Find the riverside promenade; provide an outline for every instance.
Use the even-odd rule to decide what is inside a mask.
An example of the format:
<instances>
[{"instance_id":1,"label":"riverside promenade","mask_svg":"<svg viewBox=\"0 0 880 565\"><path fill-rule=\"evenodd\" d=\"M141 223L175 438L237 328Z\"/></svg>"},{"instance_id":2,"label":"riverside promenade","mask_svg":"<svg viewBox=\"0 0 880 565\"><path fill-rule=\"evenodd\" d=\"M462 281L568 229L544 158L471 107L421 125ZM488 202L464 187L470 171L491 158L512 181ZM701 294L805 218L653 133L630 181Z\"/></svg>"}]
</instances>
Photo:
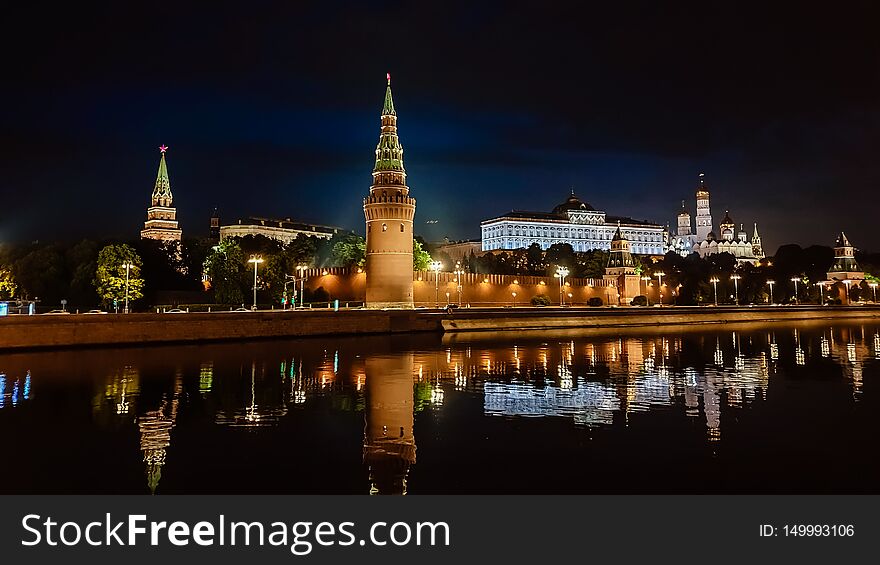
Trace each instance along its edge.
<instances>
[{"instance_id":1,"label":"riverside promenade","mask_svg":"<svg viewBox=\"0 0 880 565\"><path fill-rule=\"evenodd\" d=\"M457 309L451 314L435 309L398 310L368 310L364 309L191 313L85 314L17 316L0 317L0 350L200 342L321 336L368 335L425 332L448 333L511 330L526 330L713 325L729 323L759 323L809 321L835 321L880 320L880 306L871 305L822 307L814 306L630 307L561 308L557 307L481 308Z\"/></svg>"}]
</instances>

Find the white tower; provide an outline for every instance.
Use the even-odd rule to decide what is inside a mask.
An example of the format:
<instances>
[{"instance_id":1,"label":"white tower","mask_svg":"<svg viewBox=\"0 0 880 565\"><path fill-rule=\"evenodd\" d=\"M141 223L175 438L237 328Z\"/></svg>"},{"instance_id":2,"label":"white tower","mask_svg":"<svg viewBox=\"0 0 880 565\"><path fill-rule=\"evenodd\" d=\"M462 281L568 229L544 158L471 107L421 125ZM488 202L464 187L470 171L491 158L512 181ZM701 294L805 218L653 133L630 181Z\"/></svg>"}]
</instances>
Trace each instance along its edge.
<instances>
[{"instance_id":1,"label":"white tower","mask_svg":"<svg viewBox=\"0 0 880 565\"><path fill-rule=\"evenodd\" d=\"M678 215L678 222L677 235L681 237L691 236L691 218L689 213L687 212L684 200L683 199L681 209Z\"/></svg>"},{"instance_id":2,"label":"white tower","mask_svg":"<svg viewBox=\"0 0 880 565\"><path fill-rule=\"evenodd\" d=\"M708 235L712 230L712 221L709 200L709 195L708 188L705 184L704 179L704 173L700 173L699 178L699 185L696 194L696 204L697 208L696 221L696 236L698 241L703 241L707 239Z\"/></svg>"}]
</instances>

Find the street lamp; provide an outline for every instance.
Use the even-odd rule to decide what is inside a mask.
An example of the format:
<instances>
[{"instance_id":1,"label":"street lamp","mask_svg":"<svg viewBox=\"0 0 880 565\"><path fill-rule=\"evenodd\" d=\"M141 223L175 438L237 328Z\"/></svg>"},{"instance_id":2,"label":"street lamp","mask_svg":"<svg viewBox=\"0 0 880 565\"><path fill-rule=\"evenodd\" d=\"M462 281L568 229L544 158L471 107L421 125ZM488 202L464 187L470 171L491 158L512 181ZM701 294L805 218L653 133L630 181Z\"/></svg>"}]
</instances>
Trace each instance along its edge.
<instances>
[{"instance_id":1,"label":"street lamp","mask_svg":"<svg viewBox=\"0 0 880 565\"><path fill-rule=\"evenodd\" d=\"M796 305L797 304L799 304L798 293L798 282L800 282L802 277L798 277L796 276L791 278L791 280L794 284L794 289L795 291L794 296Z\"/></svg>"},{"instance_id":2,"label":"street lamp","mask_svg":"<svg viewBox=\"0 0 880 565\"><path fill-rule=\"evenodd\" d=\"M734 281L735 285L735 302L737 306L740 305L738 295L738 280L742 279L741 275L734 273L730 278Z\"/></svg>"},{"instance_id":3,"label":"street lamp","mask_svg":"<svg viewBox=\"0 0 880 565\"><path fill-rule=\"evenodd\" d=\"M264 260L261 256L255 255L251 255L247 263L254 263L254 274L253 297L253 303L252 310L257 311L257 274L258 264L263 262Z\"/></svg>"},{"instance_id":4,"label":"street lamp","mask_svg":"<svg viewBox=\"0 0 880 565\"><path fill-rule=\"evenodd\" d=\"M875 304L877 301L877 291L878 283L874 282L870 282L869 285L873 292L873 300Z\"/></svg>"},{"instance_id":5,"label":"street lamp","mask_svg":"<svg viewBox=\"0 0 880 565\"><path fill-rule=\"evenodd\" d=\"M129 289L130 269L134 266L131 261L125 261L122 266L126 269L125 286L125 300L124 313L127 314L129 313Z\"/></svg>"},{"instance_id":6,"label":"street lamp","mask_svg":"<svg viewBox=\"0 0 880 565\"><path fill-rule=\"evenodd\" d=\"M824 294L825 282L820 282L816 284L819 286L820 290L820 301L821 305L825 305Z\"/></svg>"},{"instance_id":7,"label":"street lamp","mask_svg":"<svg viewBox=\"0 0 880 565\"><path fill-rule=\"evenodd\" d=\"M444 293L446 294L447 302L447 307L450 303L450 293L448 292Z\"/></svg>"},{"instance_id":8,"label":"street lamp","mask_svg":"<svg viewBox=\"0 0 880 565\"><path fill-rule=\"evenodd\" d=\"M299 302L301 307L304 307L304 279L305 281L304 273L309 267L305 265L298 265L295 269L299 272L300 278L300 287L301 285L300 294L300 300Z\"/></svg>"},{"instance_id":9,"label":"street lamp","mask_svg":"<svg viewBox=\"0 0 880 565\"><path fill-rule=\"evenodd\" d=\"M569 274L569 269L563 266L557 267L556 275L559 279L560 283L560 305L563 306L565 305L564 296L564 291L563 286L565 277Z\"/></svg>"},{"instance_id":10,"label":"street lamp","mask_svg":"<svg viewBox=\"0 0 880 565\"><path fill-rule=\"evenodd\" d=\"M461 268L460 260L459 262L456 262L456 268L455 272L456 276L456 283L459 297L458 298L458 304L461 308L462 302L461 274L462 276L463 271Z\"/></svg>"},{"instance_id":11,"label":"street lamp","mask_svg":"<svg viewBox=\"0 0 880 565\"><path fill-rule=\"evenodd\" d=\"M431 270L435 272L435 307L439 309L439 272L442 267L442 263L439 261L433 261L430 265Z\"/></svg>"},{"instance_id":12,"label":"street lamp","mask_svg":"<svg viewBox=\"0 0 880 565\"><path fill-rule=\"evenodd\" d=\"M717 276L713 276L710 280L710 281L713 285L714 289L714 304L717 308L718 305L717 296L717 286L718 282L720 282Z\"/></svg>"},{"instance_id":13,"label":"street lamp","mask_svg":"<svg viewBox=\"0 0 880 565\"><path fill-rule=\"evenodd\" d=\"M850 279L846 279L843 281L846 286L846 304L849 305L850 303L850 286L852 282Z\"/></svg>"},{"instance_id":14,"label":"street lamp","mask_svg":"<svg viewBox=\"0 0 880 565\"><path fill-rule=\"evenodd\" d=\"M775 283L775 281L771 279L767 281L768 286L769 284L770 294L769 298L770 300L770 304L774 304L773 297L773 286Z\"/></svg>"},{"instance_id":15,"label":"street lamp","mask_svg":"<svg viewBox=\"0 0 880 565\"><path fill-rule=\"evenodd\" d=\"M516 307L516 302L517 292L512 292L513 303L513 307Z\"/></svg>"},{"instance_id":16,"label":"street lamp","mask_svg":"<svg viewBox=\"0 0 880 565\"><path fill-rule=\"evenodd\" d=\"M648 283L651 279L651 277L646 275L641 277L641 281L645 281L645 291L646 305L650 307L650 304L648 292Z\"/></svg>"},{"instance_id":17,"label":"street lamp","mask_svg":"<svg viewBox=\"0 0 880 565\"><path fill-rule=\"evenodd\" d=\"M663 299L662 294L662 290L663 286L662 281L662 277L665 276L665 273L661 271L657 271L654 275L658 277L658 285L659 300L660 308L663 304L662 299Z\"/></svg>"},{"instance_id":18,"label":"street lamp","mask_svg":"<svg viewBox=\"0 0 880 565\"><path fill-rule=\"evenodd\" d=\"M287 310L288 298L287 290L287 286L291 281L295 285L296 277L292 275L285 274L284 286L283 295L283 309ZM295 286L294 287L294 297L296 292ZM294 300L294 309L295 307L295 298Z\"/></svg>"}]
</instances>

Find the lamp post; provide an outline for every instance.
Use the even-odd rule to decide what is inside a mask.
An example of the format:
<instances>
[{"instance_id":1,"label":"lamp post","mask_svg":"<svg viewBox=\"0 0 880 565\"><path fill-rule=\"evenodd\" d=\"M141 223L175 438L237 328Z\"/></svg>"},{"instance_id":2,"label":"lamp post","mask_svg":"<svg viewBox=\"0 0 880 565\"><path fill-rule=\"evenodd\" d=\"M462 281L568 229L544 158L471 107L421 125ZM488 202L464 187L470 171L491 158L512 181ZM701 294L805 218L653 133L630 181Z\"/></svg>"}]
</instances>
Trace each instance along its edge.
<instances>
[{"instance_id":1,"label":"lamp post","mask_svg":"<svg viewBox=\"0 0 880 565\"><path fill-rule=\"evenodd\" d=\"M305 265L298 265L295 269L299 272L300 280L300 307L304 307L304 279L305 281L304 273L309 267Z\"/></svg>"},{"instance_id":2,"label":"lamp post","mask_svg":"<svg viewBox=\"0 0 880 565\"><path fill-rule=\"evenodd\" d=\"M878 283L874 282L870 282L869 285L873 292L873 301L876 305L877 299L877 291Z\"/></svg>"},{"instance_id":3,"label":"lamp post","mask_svg":"<svg viewBox=\"0 0 880 565\"><path fill-rule=\"evenodd\" d=\"M283 295L284 296L283 309L287 309L288 298L287 289L287 285L291 282L296 283L296 277L293 275L284 274L284 278L285 276ZM296 289L294 285L294 296L296 293Z\"/></svg>"},{"instance_id":4,"label":"lamp post","mask_svg":"<svg viewBox=\"0 0 880 565\"><path fill-rule=\"evenodd\" d=\"M769 284L770 294L769 298L770 304L774 304L773 297L773 286L775 283L775 281L771 279L767 281L768 286Z\"/></svg>"},{"instance_id":5,"label":"lamp post","mask_svg":"<svg viewBox=\"0 0 880 565\"><path fill-rule=\"evenodd\" d=\"M846 287L846 304L850 306L850 286L852 282L850 279L846 279L843 281Z\"/></svg>"},{"instance_id":6,"label":"lamp post","mask_svg":"<svg viewBox=\"0 0 880 565\"><path fill-rule=\"evenodd\" d=\"M444 293L446 294L447 302L447 306L449 305L450 301L449 302L450 297L450 293L448 292Z\"/></svg>"},{"instance_id":7,"label":"lamp post","mask_svg":"<svg viewBox=\"0 0 880 565\"><path fill-rule=\"evenodd\" d=\"M824 292L825 284L824 282L821 282L817 283L820 289L820 305L824 305L825 302L824 297Z\"/></svg>"},{"instance_id":8,"label":"lamp post","mask_svg":"<svg viewBox=\"0 0 880 565\"><path fill-rule=\"evenodd\" d=\"M663 304L662 298L663 299L662 293L663 287L662 281L662 277L665 276L665 273L661 271L657 271L654 275L658 277L658 285L659 303L661 308Z\"/></svg>"},{"instance_id":9,"label":"lamp post","mask_svg":"<svg viewBox=\"0 0 880 565\"><path fill-rule=\"evenodd\" d=\"M645 291L646 305L650 307L650 302L648 292L648 283L651 279L651 277L649 276L642 276L640 281L644 281L645 285Z\"/></svg>"},{"instance_id":10,"label":"lamp post","mask_svg":"<svg viewBox=\"0 0 880 565\"><path fill-rule=\"evenodd\" d=\"M517 294L516 292L512 292L513 303L513 307L516 307L516 300Z\"/></svg>"},{"instance_id":11,"label":"lamp post","mask_svg":"<svg viewBox=\"0 0 880 565\"><path fill-rule=\"evenodd\" d=\"M737 306L740 305L738 295L738 281L742 278L741 275L734 273L730 278L734 281L735 285L735 302Z\"/></svg>"},{"instance_id":12,"label":"lamp post","mask_svg":"<svg viewBox=\"0 0 880 565\"><path fill-rule=\"evenodd\" d=\"M710 281L713 285L714 289L714 304L717 308L718 305L717 296L717 285L719 281L718 277L717 276L713 276L710 280Z\"/></svg>"},{"instance_id":13,"label":"lamp post","mask_svg":"<svg viewBox=\"0 0 880 565\"><path fill-rule=\"evenodd\" d=\"M122 266L126 269L125 286L125 298L124 313L127 314L129 313L129 290L130 270L134 265L129 261L125 261Z\"/></svg>"},{"instance_id":14,"label":"lamp post","mask_svg":"<svg viewBox=\"0 0 880 565\"><path fill-rule=\"evenodd\" d=\"M565 277L569 274L569 269L565 267L561 266L557 268L556 274L559 278L560 284L560 306L564 306L565 304L564 290L563 286Z\"/></svg>"},{"instance_id":15,"label":"lamp post","mask_svg":"<svg viewBox=\"0 0 880 565\"><path fill-rule=\"evenodd\" d=\"M792 277L791 280L794 284L794 288L795 292L794 295L795 303L799 305L798 290L798 282L802 281L801 280L801 277Z\"/></svg>"},{"instance_id":16,"label":"lamp post","mask_svg":"<svg viewBox=\"0 0 880 565\"><path fill-rule=\"evenodd\" d=\"M251 255L248 262L254 264L254 274L253 297L253 303L252 310L257 311L257 276L258 264L264 261L262 257L255 255Z\"/></svg>"},{"instance_id":17,"label":"lamp post","mask_svg":"<svg viewBox=\"0 0 880 565\"><path fill-rule=\"evenodd\" d=\"M430 265L431 270L435 272L435 307L439 309L439 272L443 264L439 261L433 261Z\"/></svg>"},{"instance_id":18,"label":"lamp post","mask_svg":"<svg viewBox=\"0 0 880 565\"><path fill-rule=\"evenodd\" d=\"M460 262L456 262L456 272L455 270L456 278L456 282L458 293L458 304L460 308L462 304L462 297L461 276L463 273Z\"/></svg>"}]
</instances>

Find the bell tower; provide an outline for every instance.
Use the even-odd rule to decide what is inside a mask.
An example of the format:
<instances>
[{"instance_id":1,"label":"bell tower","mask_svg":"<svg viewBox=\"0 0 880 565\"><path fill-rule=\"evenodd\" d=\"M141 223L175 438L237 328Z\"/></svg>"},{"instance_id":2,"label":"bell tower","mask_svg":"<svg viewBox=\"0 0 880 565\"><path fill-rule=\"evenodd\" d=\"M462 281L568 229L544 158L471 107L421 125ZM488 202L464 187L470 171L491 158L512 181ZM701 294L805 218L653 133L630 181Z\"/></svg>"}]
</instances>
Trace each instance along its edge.
<instances>
[{"instance_id":1,"label":"bell tower","mask_svg":"<svg viewBox=\"0 0 880 565\"><path fill-rule=\"evenodd\" d=\"M700 172L699 177L699 185L696 194L696 207L697 211L696 218L696 230L695 234L698 242L705 241L712 230L712 221L708 188L705 183L704 174Z\"/></svg>"},{"instance_id":2,"label":"bell tower","mask_svg":"<svg viewBox=\"0 0 880 565\"><path fill-rule=\"evenodd\" d=\"M413 223L416 201L409 194L403 162L403 150L397 134L397 117L392 98L389 73L381 119L380 137L376 150L376 160L372 175L373 180L369 195L363 200L366 223L366 295L365 304L367 308L413 308Z\"/></svg>"}]
</instances>

